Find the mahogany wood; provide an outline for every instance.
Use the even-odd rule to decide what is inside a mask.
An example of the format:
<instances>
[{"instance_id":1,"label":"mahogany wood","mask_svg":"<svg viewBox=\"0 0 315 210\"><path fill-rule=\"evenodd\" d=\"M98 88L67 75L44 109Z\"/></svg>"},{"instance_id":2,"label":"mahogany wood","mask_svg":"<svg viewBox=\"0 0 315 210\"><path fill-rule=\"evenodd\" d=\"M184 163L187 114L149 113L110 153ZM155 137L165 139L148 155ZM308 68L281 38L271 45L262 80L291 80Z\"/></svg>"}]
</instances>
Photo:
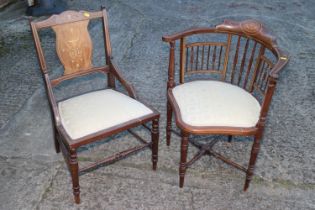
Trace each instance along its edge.
<instances>
[{"instance_id":1,"label":"mahogany wood","mask_svg":"<svg viewBox=\"0 0 315 210\"><path fill-rule=\"evenodd\" d=\"M185 173L187 168L204 155L209 155L219 159L228 164L246 173L246 177L244 187L245 192L248 188L251 180L254 173L254 169L258 154L265 124L267 114L275 88L279 72L284 68L288 61L288 55L278 47L275 37L271 35L263 24L255 20L247 20L239 22L226 19L223 23L213 28L194 28L170 35L163 36L162 40L170 44L170 50L167 92L167 145L170 145L171 132L181 136L181 154L179 166L179 186L183 188ZM261 110L259 119L256 125L252 127L234 127L212 126L192 126L185 123L182 119L179 107L172 92L172 88L185 82L185 80L191 80L188 75L199 73L213 75L212 79L218 79L215 75L221 74L221 80L227 83L231 83L237 85L253 95L261 103ZM206 145L200 145L194 141L192 141L187 137L192 134L201 135L228 135L228 142L232 142L232 136L253 136L254 140L248 165L249 166L245 167L225 157L211 148L218 141L215 140ZM204 38L206 34L215 34L228 37L226 42L219 41L189 42L191 36L197 36L202 34ZM179 83L174 82L175 66L175 43L180 40L180 66L179 70L181 75ZM187 161L188 142L200 149L200 150L191 160ZM175 120L177 127L181 130L181 134L172 129L172 113L175 112ZM186 53L182 52L186 47ZM185 39L187 43L182 43Z\"/></svg>"},{"instance_id":2,"label":"mahogany wood","mask_svg":"<svg viewBox=\"0 0 315 210\"><path fill-rule=\"evenodd\" d=\"M180 83L184 83L184 68L186 61L186 56L184 56L186 49L185 44L185 40L186 39L182 38L180 40L180 61L181 59L180 64Z\"/></svg>"},{"instance_id":3,"label":"mahogany wood","mask_svg":"<svg viewBox=\"0 0 315 210\"><path fill-rule=\"evenodd\" d=\"M111 164L126 157L127 156L135 153L142 150L147 147L150 147L151 143L145 143L147 144L140 145L117 153L111 156L105 158L89 165L81 168L80 170L80 174L83 174L87 172L100 167L100 166L107 165Z\"/></svg>"},{"instance_id":4,"label":"mahogany wood","mask_svg":"<svg viewBox=\"0 0 315 210\"><path fill-rule=\"evenodd\" d=\"M152 150L152 166L155 171L157 167L158 155L159 127L158 128L160 114L149 105L144 104L153 111L151 114L123 123L77 139L72 139L67 133L61 122L61 118L58 108L57 101L54 95L53 87L57 86L67 80L98 72L107 75L109 88L115 89L115 85L116 79L124 87L130 97L137 99L133 86L125 80L116 64L115 64L111 55L111 48L107 13L105 9L99 12L73 11L67 11L58 15L54 15L45 20L36 22L32 21L30 24L41 71L45 82L46 90L52 113L54 126L54 132L55 136L54 140L56 152L61 152L69 169L72 180L73 192L75 203L80 203L80 194L79 175L85 173L102 165L110 164L148 147ZM77 149L82 146L116 134L125 130L129 130L133 136L139 140L142 145L134 147L105 158L83 168L79 168ZM56 79L50 79L44 55L39 38L38 31L45 28L51 28L55 31L57 40L56 43L56 50L59 58L64 67L64 74ZM88 30L88 25L89 21L96 18L102 20L103 28L106 65L98 67L93 67L91 59L93 49L91 39ZM137 134L130 130L131 129L141 125L148 129L151 134L151 141L147 142ZM152 130L144 124L152 122Z\"/></svg>"},{"instance_id":5,"label":"mahogany wood","mask_svg":"<svg viewBox=\"0 0 315 210\"><path fill-rule=\"evenodd\" d=\"M179 186L182 188L184 184L184 179L186 171L187 154L188 150L188 138L189 134L183 131L182 132L181 137L182 135L181 146L181 154L179 168L179 175L180 179L179 184L180 182Z\"/></svg>"}]
</instances>

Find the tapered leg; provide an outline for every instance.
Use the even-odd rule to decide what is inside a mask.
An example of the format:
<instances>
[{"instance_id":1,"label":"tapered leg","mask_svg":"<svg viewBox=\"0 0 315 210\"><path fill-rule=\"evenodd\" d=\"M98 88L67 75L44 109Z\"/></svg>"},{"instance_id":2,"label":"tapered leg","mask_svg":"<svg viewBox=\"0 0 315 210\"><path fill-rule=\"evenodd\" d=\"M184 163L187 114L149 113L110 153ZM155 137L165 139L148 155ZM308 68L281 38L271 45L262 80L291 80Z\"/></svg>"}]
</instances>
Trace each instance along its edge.
<instances>
[{"instance_id":1,"label":"tapered leg","mask_svg":"<svg viewBox=\"0 0 315 210\"><path fill-rule=\"evenodd\" d=\"M157 166L158 156L158 152L159 136L159 119L154 119L152 123L152 129L151 133L152 143L152 158L153 170L156 170Z\"/></svg>"},{"instance_id":2,"label":"tapered leg","mask_svg":"<svg viewBox=\"0 0 315 210\"><path fill-rule=\"evenodd\" d=\"M252 146L251 154L249 163L246 175L246 180L244 186L244 191L246 191L247 190L252 179L252 178L254 171L255 165L260 148L260 141L261 137L258 135L256 135L254 139L254 142Z\"/></svg>"},{"instance_id":3,"label":"tapered leg","mask_svg":"<svg viewBox=\"0 0 315 210\"><path fill-rule=\"evenodd\" d=\"M78 204L80 203L80 194L79 177L79 170L77 158L77 154L75 150L71 150L73 151L70 151L70 159L69 164L72 181L73 187L73 192L75 203Z\"/></svg>"},{"instance_id":4,"label":"tapered leg","mask_svg":"<svg viewBox=\"0 0 315 210\"><path fill-rule=\"evenodd\" d=\"M167 102L167 118L166 133L166 138L167 146L171 145L170 144L171 133L172 125L172 110L171 106L169 102Z\"/></svg>"},{"instance_id":5,"label":"tapered leg","mask_svg":"<svg viewBox=\"0 0 315 210\"><path fill-rule=\"evenodd\" d=\"M181 155L180 159L179 172L180 181L179 185L181 189L182 188L184 184L184 180L186 169L187 154L188 148L188 138L189 134L185 132L182 131L181 136L182 134L181 147Z\"/></svg>"},{"instance_id":6,"label":"tapered leg","mask_svg":"<svg viewBox=\"0 0 315 210\"><path fill-rule=\"evenodd\" d=\"M58 141L60 137L58 132L55 126L54 127L54 141L56 153L60 153L60 146L59 141Z\"/></svg>"}]
</instances>

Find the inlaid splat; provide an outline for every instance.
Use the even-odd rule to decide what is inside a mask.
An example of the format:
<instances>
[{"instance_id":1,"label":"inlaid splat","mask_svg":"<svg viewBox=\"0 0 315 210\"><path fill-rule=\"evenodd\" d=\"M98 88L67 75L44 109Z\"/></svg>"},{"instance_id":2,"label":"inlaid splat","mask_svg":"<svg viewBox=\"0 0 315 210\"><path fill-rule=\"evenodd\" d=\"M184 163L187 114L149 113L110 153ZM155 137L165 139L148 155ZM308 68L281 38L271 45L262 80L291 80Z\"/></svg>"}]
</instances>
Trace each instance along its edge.
<instances>
[{"instance_id":1,"label":"inlaid splat","mask_svg":"<svg viewBox=\"0 0 315 210\"><path fill-rule=\"evenodd\" d=\"M64 73L65 75L73 73L79 71L89 70L92 66L91 58L92 54L92 43L87 27L90 20L84 20L82 21L58 25L52 27L56 34L56 50L59 58L64 67Z\"/></svg>"},{"instance_id":2,"label":"inlaid splat","mask_svg":"<svg viewBox=\"0 0 315 210\"><path fill-rule=\"evenodd\" d=\"M47 94L52 112L54 141L56 152L62 152L70 173L72 180L72 186L75 203L80 204L80 189L79 176L88 172L101 166L110 164L144 149L149 147L152 151L152 168L156 171L158 156L159 122L160 114L156 111L138 101L133 86L123 78L117 65L112 61L108 19L106 10L104 9L98 12L74 11L66 11L60 14L52 16L46 20L30 22L32 32L39 61L40 68L45 82ZM126 130L127 130L143 144L132 148L125 148L125 150L89 164L82 167L78 163L77 151L80 147L91 144L104 138ZM105 83L102 90L93 88L89 93L83 94L82 90L77 92L81 96L74 94L66 100L60 97L56 98L54 88L63 82L72 79L85 76L93 73L98 73L97 77L101 80L101 74L108 77L107 84L108 90L106 90ZM57 53L65 69L64 75L58 77L50 78L52 74L48 71L38 32L41 29L50 28L52 27L56 34L56 47ZM104 64L93 68L91 62L92 48L92 44L87 27L90 19L95 19L102 20L102 24L95 25L95 32L103 30L104 41L97 44L104 44L106 61L101 55L98 59L104 59ZM151 132L151 142L148 142L129 128L138 127L142 125ZM106 103L117 103L117 106L100 106L99 100L105 97ZM62 91L68 89L64 85L60 85L57 92L61 93ZM115 121L109 121L109 117L106 112L116 114L113 118ZM86 122L81 128L74 124L81 121ZM90 116L91 122L87 124L87 115L95 114L94 118ZM121 104L127 105L126 110L118 110ZM73 132L85 130L84 132L74 137ZM90 109L85 105L94 103L93 110ZM115 85L116 81L120 81L120 86L117 90ZM75 100L75 107L70 104L71 100ZM82 119L73 120L76 117L82 117ZM152 124L150 129L146 124L148 123ZM103 115L104 119L98 120L98 118ZM121 93L123 87L125 91ZM132 115L131 118L128 113Z\"/></svg>"}]
</instances>

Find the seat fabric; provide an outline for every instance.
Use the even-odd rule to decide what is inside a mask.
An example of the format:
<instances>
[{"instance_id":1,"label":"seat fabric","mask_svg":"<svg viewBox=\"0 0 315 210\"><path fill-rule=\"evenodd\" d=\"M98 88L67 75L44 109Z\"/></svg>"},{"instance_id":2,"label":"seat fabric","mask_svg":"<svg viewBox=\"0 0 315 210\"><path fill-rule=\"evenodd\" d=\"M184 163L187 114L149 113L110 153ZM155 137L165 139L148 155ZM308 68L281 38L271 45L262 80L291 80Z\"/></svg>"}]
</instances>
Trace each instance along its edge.
<instances>
[{"instance_id":1,"label":"seat fabric","mask_svg":"<svg viewBox=\"0 0 315 210\"><path fill-rule=\"evenodd\" d=\"M62 123L67 133L73 140L117 125L153 113L153 111L141 103L121 93L110 89L83 94L58 103L58 107L60 114Z\"/></svg>"},{"instance_id":2,"label":"seat fabric","mask_svg":"<svg viewBox=\"0 0 315 210\"><path fill-rule=\"evenodd\" d=\"M239 87L228 83L217 81L192 81L194 82L189 82L179 85L172 89L172 92L179 107L182 119L187 124L193 126L217 126L240 127L254 127L259 119L261 107L258 101L250 93Z\"/></svg>"}]
</instances>

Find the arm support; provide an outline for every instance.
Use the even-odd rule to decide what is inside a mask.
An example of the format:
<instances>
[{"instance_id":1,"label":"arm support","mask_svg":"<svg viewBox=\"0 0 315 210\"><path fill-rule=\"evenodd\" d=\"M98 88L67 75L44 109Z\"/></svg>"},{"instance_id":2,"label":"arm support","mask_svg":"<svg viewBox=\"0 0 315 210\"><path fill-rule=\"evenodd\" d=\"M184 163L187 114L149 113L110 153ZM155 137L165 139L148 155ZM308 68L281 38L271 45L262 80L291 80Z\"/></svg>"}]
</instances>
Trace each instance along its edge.
<instances>
[{"instance_id":1,"label":"arm support","mask_svg":"<svg viewBox=\"0 0 315 210\"><path fill-rule=\"evenodd\" d=\"M55 99L54 96L51 83L49 77L47 73L45 73L44 76L46 87L47 92L50 105L54 116L53 116L57 126L60 126L61 124L61 120L57 104Z\"/></svg>"},{"instance_id":2,"label":"arm support","mask_svg":"<svg viewBox=\"0 0 315 210\"><path fill-rule=\"evenodd\" d=\"M134 89L132 85L127 82L124 78L120 70L116 64L111 59L110 66L110 73L112 73L118 80L121 83L128 93L129 96L135 99L137 99L137 97Z\"/></svg>"}]
</instances>

